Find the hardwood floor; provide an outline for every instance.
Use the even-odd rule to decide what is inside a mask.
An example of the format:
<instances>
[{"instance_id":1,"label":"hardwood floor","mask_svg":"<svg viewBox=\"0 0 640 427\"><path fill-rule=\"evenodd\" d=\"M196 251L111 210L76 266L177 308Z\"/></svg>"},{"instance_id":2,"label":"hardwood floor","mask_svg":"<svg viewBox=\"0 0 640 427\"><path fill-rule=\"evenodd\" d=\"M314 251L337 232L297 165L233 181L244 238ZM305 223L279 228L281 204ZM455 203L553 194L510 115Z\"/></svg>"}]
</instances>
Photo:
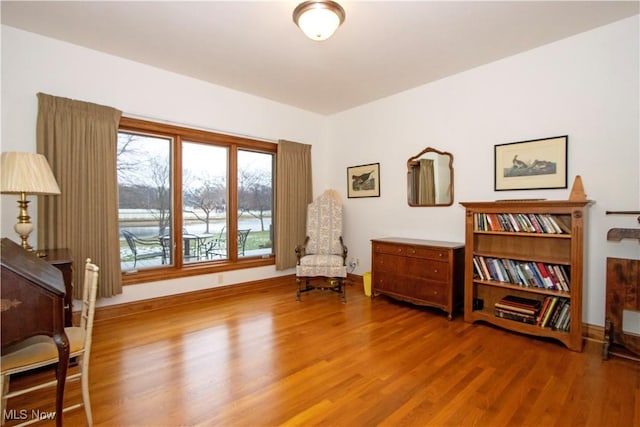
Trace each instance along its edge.
<instances>
[{"instance_id":1,"label":"hardwood floor","mask_svg":"<svg viewBox=\"0 0 640 427\"><path fill-rule=\"evenodd\" d=\"M302 302L295 301L295 286L289 282L252 293L205 299L197 302L96 323L91 358L90 381L94 423L99 426L272 426L280 425L381 426L640 426L640 364L624 359L601 360L601 345L588 341L583 353L571 352L558 343L523 336L486 325L464 323L460 314L449 322L444 312L402 304L382 297L369 300L357 285L348 289L348 303L342 304L338 295L327 292L304 294ZM8 409L48 411L50 396L45 393L9 400ZM81 408L64 414L65 425L76 426L86 422ZM79 384L67 385L66 400L79 400ZM11 380L14 385L30 383L32 376Z\"/></svg>"}]
</instances>

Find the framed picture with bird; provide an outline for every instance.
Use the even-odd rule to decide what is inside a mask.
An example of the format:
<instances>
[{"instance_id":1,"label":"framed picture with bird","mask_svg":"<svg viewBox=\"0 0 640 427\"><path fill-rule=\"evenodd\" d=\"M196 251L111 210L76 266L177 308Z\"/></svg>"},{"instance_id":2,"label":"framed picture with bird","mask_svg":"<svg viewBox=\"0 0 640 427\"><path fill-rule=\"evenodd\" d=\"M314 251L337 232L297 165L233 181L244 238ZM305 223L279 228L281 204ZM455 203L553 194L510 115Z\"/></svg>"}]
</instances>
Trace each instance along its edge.
<instances>
[{"instance_id":1,"label":"framed picture with bird","mask_svg":"<svg viewBox=\"0 0 640 427\"><path fill-rule=\"evenodd\" d=\"M370 164L360 165L347 168L347 174L348 198L375 197L380 197L380 163L372 163Z\"/></svg>"},{"instance_id":2,"label":"framed picture with bird","mask_svg":"<svg viewBox=\"0 0 640 427\"><path fill-rule=\"evenodd\" d=\"M494 154L495 158L495 172L494 187L495 191L510 190L553 189L560 189L567 188L567 159L568 135L555 137L496 145Z\"/></svg>"}]
</instances>

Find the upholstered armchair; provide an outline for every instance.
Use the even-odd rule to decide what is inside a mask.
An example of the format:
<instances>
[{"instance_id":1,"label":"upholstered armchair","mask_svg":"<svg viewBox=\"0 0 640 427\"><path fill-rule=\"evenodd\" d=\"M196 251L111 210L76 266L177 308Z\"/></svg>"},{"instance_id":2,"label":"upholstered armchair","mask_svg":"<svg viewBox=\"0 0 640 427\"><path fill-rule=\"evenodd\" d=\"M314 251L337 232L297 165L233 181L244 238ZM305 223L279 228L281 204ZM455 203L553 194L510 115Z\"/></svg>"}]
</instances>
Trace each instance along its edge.
<instances>
[{"instance_id":1,"label":"upholstered armchair","mask_svg":"<svg viewBox=\"0 0 640 427\"><path fill-rule=\"evenodd\" d=\"M330 290L341 294L342 301L346 303L346 296L345 279L347 275L346 261L348 249L343 243L342 234L342 205L339 195L334 190L327 190L307 207L306 237L304 244L296 246L297 263L296 268L297 293L296 297L299 302L302 293L317 289Z\"/></svg>"}]
</instances>

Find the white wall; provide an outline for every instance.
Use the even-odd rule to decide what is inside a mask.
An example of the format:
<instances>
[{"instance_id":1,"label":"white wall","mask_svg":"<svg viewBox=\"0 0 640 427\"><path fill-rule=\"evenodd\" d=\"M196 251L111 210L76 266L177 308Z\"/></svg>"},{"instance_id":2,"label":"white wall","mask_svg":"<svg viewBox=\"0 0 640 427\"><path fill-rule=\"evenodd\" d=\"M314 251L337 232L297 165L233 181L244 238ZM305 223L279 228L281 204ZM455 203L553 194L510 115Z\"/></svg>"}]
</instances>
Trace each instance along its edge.
<instances>
[{"instance_id":1,"label":"white wall","mask_svg":"<svg viewBox=\"0 0 640 427\"><path fill-rule=\"evenodd\" d=\"M605 216L606 210L640 210L640 174L639 20L637 16L441 80L331 117L328 137L334 148L332 158L336 173L329 175L327 185L340 189L345 199L345 239L351 257L361 259L356 274L370 270L370 238L399 236L464 242L464 210L458 202L527 198L567 199L575 176L581 175L588 198L596 202L589 209L585 259L584 322L597 325L604 325L605 277L606 257L640 258L640 245L635 241L606 242L606 231L612 227L638 227L635 216ZM568 134L568 188L560 190L493 191L493 145ZM409 208L406 201L406 161L428 146L454 154L454 203L452 207ZM378 162L381 170L381 198L346 199L346 168L350 166Z\"/></svg>"},{"instance_id":2,"label":"white wall","mask_svg":"<svg viewBox=\"0 0 640 427\"><path fill-rule=\"evenodd\" d=\"M575 175L581 174L588 197L596 202L589 210L587 234L584 321L601 326L604 322L605 257L640 258L640 245L634 241L606 242L606 231L612 227L638 227L633 216L605 216L605 210L640 210L639 17L635 17L499 61L330 117L324 117L175 74L7 27L2 25L2 150L35 151L36 92L41 92L113 106L125 112L213 130L275 140L281 138L313 144L314 193L333 187L343 194L345 205L345 239L352 257L360 259L357 275L370 270L370 238L385 236L397 236L464 241L463 209L458 202L516 198L567 199ZM493 192L493 145L565 134L569 135L569 189L561 190ZM409 208L406 201L406 160L428 146L454 153L455 201L451 207ZM100 303L111 304L217 286L216 274L126 287L124 294ZM353 199L346 198L346 167L377 162L381 164L381 198ZM270 267L224 273L224 284L237 283L280 274ZM12 227L16 217L15 197L2 196L1 236L15 237Z\"/></svg>"},{"instance_id":3,"label":"white wall","mask_svg":"<svg viewBox=\"0 0 640 427\"><path fill-rule=\"evenodd\" d=\"M5 26L1 27L2 44L2 114L1 151L35 151L35 132L37 113L37 93L41 92L111 106L121 110L127 115L151 119L274 141L284 139L312 144L320 150L323 145L319 141L323 134L326 118L309 112L123 59ZM245 282L292 272L276 272L273 266L224 273L221 284L217 275L198 276L125 287L123 295L100 301L99 305L108 305L229 284ZM1 236L19 240L12 228L17 216L16 196L1 196L2 205ZM321 155L314 159L313 170L325 169ZM37 205L35 199L29 208L34 223ZM34 246L37 241L37 228L29 240Z\"/></svg>"}]
</instances>

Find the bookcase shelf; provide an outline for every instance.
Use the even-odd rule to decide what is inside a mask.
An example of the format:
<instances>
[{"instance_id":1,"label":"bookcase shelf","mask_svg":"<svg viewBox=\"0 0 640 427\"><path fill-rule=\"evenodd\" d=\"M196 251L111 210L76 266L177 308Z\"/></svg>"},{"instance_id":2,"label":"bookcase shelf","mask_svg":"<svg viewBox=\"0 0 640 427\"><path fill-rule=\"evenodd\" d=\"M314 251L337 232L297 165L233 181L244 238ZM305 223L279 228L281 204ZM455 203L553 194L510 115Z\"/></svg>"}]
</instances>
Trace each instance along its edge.
<instances>
[{"instance_id":1,"label":"bookcase shelf","mask_svg":"<svg viewBox=\"0 0 640 427\"><path fill-rule=\"evenodd\" d=\"M571 350L582 351L582 299L584 212L590 201L572 201L521 200L515 201L480 202L461 202L466 209L465 224L465 285L464 319L468 322L484 321L506 329L526 334L558 340ZM541 308L534 315L538 320L522 321L499 317L494 305L507 296L518 297L538 302ZM543 322L546 307L545 300L557 300L558 313L555 318L556 322L551 321L554 312L550 310L549 323ZM559 319L562 305L568 306L564 309L565 322L562 328Z\"/></svg>"}]
</instances>

